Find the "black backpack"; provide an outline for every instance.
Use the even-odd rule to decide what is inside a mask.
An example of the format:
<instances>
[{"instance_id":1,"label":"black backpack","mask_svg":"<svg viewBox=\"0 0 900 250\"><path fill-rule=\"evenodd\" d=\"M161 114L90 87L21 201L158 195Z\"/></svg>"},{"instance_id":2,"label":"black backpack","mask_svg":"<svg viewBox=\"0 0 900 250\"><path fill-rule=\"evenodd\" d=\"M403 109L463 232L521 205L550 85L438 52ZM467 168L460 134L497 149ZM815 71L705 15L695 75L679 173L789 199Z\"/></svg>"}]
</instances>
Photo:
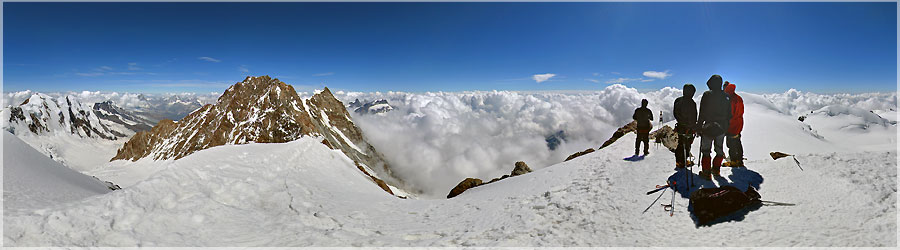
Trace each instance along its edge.
<instances>
[{"instance_id":1,"label":"black backpack","mask_svg":"<svg viewBox=\"0 0 900 250\"><path fill-rule=\"evenodd\" d=\"M696 218L699 225L704 225L717 219L731 214L748 206L761 204L759 193L751 186L745 193L734 186L724 186L717 188L704 188L693 192L690 196L690 205L693 214Z\"/></svg>"}]
</instances>

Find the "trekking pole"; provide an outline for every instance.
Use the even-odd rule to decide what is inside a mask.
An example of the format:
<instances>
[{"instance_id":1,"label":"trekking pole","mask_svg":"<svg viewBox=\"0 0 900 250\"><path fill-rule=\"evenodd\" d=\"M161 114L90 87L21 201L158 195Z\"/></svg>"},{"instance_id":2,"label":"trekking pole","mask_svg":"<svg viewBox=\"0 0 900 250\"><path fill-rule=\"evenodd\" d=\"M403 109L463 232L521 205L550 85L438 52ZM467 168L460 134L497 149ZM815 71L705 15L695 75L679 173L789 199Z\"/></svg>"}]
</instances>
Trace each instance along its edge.
<instances>
[{"instance_id":1,"label":"trekking pole","mask_svg":"<svg viewBox=\"0 0 900 250\"><path fill-rule=\"evenodd\" d=\"M672 199L670 205L670 216L671 218L674 214L674 209L675 202L674 204L675 199L676 195L675 197L676 192L673 189L672 195Z\"/></svg>"},{"instance_id":2,"label":"trekking pole","mask_svg":"<svg viewBox=\"0 0 900 250\"><path fill-rule=\"evenodd\" d=\"M760 200L760 201L763 205L770 206L794 206L797 204L790 203L776 202L772 201Z\"/></svg>"},{"instance_id":3,"label":"trekking pole","mask_svg":"<svg viewBox=\"0 0 900 250\"><path fill-rule=\"evenodd\" d=\"M662 115L663 113L661 109L660 111L658 123L658 128L661 128L662 126L662 120L663 122ZM661 140L660 140L657 135L657 138L655 138L656 150L658 150L661 143Z\"/></svg>"},{"instance_id":4,"label":"trekking pole","mask_svg":"<svg viewBox=\"0 0 900 250\"><path fill-rule=\"evenodd\" d=\"M642 214L649 210L661 197L661 196L665 194L665 190L669 188L671 188L675 188L673 186L677 183L673 181L672 183L667 183L667 184L663 186L657 185L655 189L647 192L646 194L648 195L652 194L661 190L664 191L645 209L642 213ZM675 191L673 189L673 195Z\"/></svg>"},{"instance_id":5,"label":"trekking pole","mask_svg":"<svg viewBox=\"0 0 900 250\"><path fill-rule=\"evenodd\" d=\"M683 162L682 162L684 167L686 183L685 182L686 192L688 192L689 193L692 186L692 175L691 177L692 171L692 166L690 166L690 170L687 163L690 152L689 148L685 145L687 142L687 135L683 134L679 135L684 138L678 138L682 147L683 147L682 153L684 154L683 158Z\"/></svg>"},{"instance_id":6,"label":"trekking pole","mask_svg":"<svg viewBox=\"0 0 900 250\"><path fill-rule=\"evenodd\" d=\"M663 194L665 194L665 191L663 191L653 202L653 203L649 204L651 205L647 207L642 213L642 214L646 212L660 199ZM662 188L663 190L666 188ZM650 194L649 192L648 194Z\"/></svg>"},{"instance_id":7,"label":"trekking pole","mask_svg":"<svg viewBox=\"0 0 900 250\"><path fill-rule=\"evenodd\" d=\"M792 156L791 154L791 156L797 165L800 170L803 171L802 166L801 168L800 163L793 154Z\"/></svg>"}]
</instances>

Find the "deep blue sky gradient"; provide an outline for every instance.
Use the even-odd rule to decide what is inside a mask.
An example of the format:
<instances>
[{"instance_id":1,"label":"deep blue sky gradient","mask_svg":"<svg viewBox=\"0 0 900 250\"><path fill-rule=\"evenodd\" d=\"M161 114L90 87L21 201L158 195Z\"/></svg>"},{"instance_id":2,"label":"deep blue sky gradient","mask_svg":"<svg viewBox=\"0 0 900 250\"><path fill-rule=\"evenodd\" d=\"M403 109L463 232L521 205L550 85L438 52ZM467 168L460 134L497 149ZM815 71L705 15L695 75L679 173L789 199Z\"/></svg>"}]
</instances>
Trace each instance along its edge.
<instances>
[{"instance_id":1,"label":"deep blue sky gradient","mask_svg":"<svg viewBox=\"0 0 900 250\"><path fill-rule=\"evenodd\" d=\"M160 3L3 3L3 90L69 91L92 90L143 92L219 92L248 75L270 75L302 89L327 87L355 91L584 90L601 89L621 77L624 85L647 90L692 83L703 86L711 74L719 74L738 85L739 90L754 92L780 92L792 88L819 93L897 91L897 3ZM644 71L667 71L671 76L661 79L642 76ZM539 83L531 79L533 74L556 73L550 80ZM205 56L219 62L200 59Z\"/></svg>"}]
</instances>

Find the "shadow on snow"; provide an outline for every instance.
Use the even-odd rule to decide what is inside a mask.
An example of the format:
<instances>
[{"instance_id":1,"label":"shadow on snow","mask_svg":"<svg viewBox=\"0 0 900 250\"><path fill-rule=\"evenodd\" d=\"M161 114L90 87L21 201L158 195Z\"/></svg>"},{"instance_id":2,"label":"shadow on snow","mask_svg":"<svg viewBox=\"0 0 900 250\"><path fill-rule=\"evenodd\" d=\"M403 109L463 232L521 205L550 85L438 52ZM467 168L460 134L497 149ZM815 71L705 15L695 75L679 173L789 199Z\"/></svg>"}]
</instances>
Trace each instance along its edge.
<instances>
[{"instance_id":1,"label":"shadow on snow","mask_svg":"<svg viewBox=\"0 0 900 250\"><path fill-rule=\"evenodd\" d=\"M668 183L676 182L676 186L673 190L683 198L690 199L690 194L702 188L715 188L723 186L733 186L743 191L747 191L750 186L759 191L764 179L758 172L745 168L731 168L731 174L727 176L729 178L721 177L715 177L714 181L702 180L697 173L683 169L679 170L668 177ZM762 205L757 203L745 207L730 214L701 225L694 213L693 204L689 205L688 210L697 227L704 226L711 226L719 223L733 221L742 221L749 212L759 209ZM688 186L688 178L691 179L692 185Z\"/></svg>"}]
</instances>

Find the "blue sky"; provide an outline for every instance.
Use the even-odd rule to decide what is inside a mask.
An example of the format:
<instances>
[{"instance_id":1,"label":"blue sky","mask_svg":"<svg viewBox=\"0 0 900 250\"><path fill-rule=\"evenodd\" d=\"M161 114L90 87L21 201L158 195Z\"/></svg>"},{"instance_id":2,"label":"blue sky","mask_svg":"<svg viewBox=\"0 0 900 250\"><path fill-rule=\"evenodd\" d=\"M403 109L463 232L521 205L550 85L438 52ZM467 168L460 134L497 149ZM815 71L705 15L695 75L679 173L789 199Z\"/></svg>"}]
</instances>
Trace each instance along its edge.
<instances>
[{"instance_id":1,"label":"blue sky","mask_svg":"<svg viewBox=\"0 0 900 250\"><path fill-rule=\"evenodd\" d=\"M646 90L692 83L703 86L711 74L719 74L736 84L740 90L762 93L779 92L792 88L819 93L897 91L897 3L284 3L7 3L3 3L3 91L33 90L44 91L219 92L248 75L272 75L299 89L328 87L334 89L362 91L557 90L597 90L615 82Z\"/></svg>"}]
</instances>

